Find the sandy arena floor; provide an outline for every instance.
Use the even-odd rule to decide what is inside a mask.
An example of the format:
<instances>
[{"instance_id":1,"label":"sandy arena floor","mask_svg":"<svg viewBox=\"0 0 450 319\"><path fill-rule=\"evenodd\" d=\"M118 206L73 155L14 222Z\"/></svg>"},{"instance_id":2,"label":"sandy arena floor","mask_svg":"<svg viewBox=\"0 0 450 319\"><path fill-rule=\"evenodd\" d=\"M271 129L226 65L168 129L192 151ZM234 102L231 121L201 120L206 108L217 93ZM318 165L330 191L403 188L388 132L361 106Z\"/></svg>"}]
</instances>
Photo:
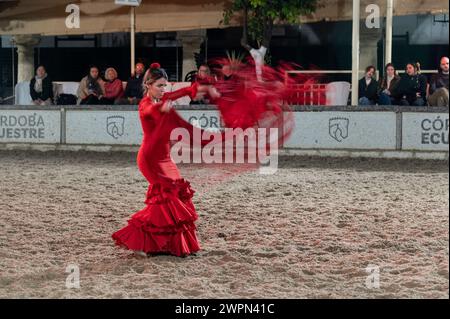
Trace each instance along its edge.
<instances>
[{"instance_id":1,"label":"sandy arena floor","mask_svg":"<svg viewBox=\"0 0 450 319\"><path fill-rule=\"evenodd\" d=\"M200 218L198 223L199 237L203 250L196 256L183 259L169 256L138 259L125 250L115 247L110 237L113 232L124 226L129 216L142 208L147 185L135 165L135 154L0 152L0 298L189 298L421 298L449 298L449 179L448 162L351 159L280 158L280 170L273 176L262 176L253 170L237 176L231 167L181 165L181 171L197 191L194 199ZM66 266L77 263L81 273L81 289L66 289ZM369 289L366 285L367 265L378 265L380 287Z\"/></svg>"}]
</instances>

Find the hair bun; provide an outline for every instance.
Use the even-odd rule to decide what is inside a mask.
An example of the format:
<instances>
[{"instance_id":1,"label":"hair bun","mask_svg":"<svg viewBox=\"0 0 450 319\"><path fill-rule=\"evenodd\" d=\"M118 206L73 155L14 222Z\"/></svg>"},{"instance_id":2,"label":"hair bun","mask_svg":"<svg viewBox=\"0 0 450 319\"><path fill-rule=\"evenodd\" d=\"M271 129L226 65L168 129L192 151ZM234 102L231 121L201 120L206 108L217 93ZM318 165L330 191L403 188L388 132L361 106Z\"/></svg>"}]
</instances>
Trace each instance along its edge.
<instances>
[{"instance_id":1,"label":"hair bun","mask_svg":"<svg viewBox=\"0 0 450 319\"><path fill-rule=\"evenodd\" d=\"M156 62L157 63L153 63L150 65L150 69L160 69L161 67L161 65L160 64Z\"/></svg>"}]
</instances>

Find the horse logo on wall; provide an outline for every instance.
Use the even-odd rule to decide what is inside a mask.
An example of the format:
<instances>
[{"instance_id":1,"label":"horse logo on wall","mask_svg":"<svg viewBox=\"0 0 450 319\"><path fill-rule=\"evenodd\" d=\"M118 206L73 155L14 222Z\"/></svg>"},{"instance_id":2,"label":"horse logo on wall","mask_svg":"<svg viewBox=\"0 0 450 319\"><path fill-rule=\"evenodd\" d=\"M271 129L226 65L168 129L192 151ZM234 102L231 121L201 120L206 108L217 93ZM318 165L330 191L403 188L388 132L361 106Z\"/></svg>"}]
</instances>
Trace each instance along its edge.
<instances>
[{"instance_id":1,"label":"horse logo on wall","mask_svg":"<svg viewBox=\"0 0 450 319\"><path fill-rule=\"evenodd\" d=\"M331 118L329 121L329 133L332 138L339 142L341 142L349 137L349 122L350 122L348 118L337 117L335 118Z\"/></svg>"},{"instance_id":2,"label":"horse logo on wall","mask_svg":"<svg viewBox=\"0 0 450 319\"><path fill-rule=\"evenodd\" d=\"M107 133L115 139L119 139L118 138L123 136L124 134L124 128L125 118L122 116L111 116L107 118Z\"/></svg>"}]
</instances>

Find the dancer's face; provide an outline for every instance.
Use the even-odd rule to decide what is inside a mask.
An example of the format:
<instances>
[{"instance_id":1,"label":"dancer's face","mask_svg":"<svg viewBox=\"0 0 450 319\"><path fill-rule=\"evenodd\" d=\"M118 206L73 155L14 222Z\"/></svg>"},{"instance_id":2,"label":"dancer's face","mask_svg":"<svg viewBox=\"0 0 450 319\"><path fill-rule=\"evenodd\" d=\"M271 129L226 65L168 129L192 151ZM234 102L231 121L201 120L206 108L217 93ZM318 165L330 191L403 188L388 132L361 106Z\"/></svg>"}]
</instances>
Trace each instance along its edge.
<instances>
[{"instance_id":1,"label":"dancer's face","mask_svg":"<svg viewBox=\"0 0 450 319\"><path fill-rule=\"evenodd\" d=\"M161 99L163 96L164 95L167 84L167 80L164 78L160 78L162 79L159 79L150 85L149 90L149 95L155 99Z\"/></svg>"}]
</instances>

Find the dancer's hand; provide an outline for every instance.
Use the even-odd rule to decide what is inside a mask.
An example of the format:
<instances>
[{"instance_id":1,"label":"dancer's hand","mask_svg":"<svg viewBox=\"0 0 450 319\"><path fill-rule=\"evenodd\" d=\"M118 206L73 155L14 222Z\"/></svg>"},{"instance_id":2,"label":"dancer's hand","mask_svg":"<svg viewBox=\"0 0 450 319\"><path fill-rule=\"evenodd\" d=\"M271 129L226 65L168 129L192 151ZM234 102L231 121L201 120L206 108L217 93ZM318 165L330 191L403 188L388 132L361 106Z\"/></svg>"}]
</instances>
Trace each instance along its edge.
<instances>
[{"instance_id":1,"label":"dancer's hand","mask_svg":"<svg viewBox=\"0 0 450 319\"><path fill-rule=\"evenodd\" d=\"M204 98L206 94L206 92L202 92L198 91L194 99L194 101L198 101L204 99Z\"/></svg>"},{"instance_id":2,"label":"dancer's hand","mask_svg":"<svg viewBox=\"0 0 450 319\"><path fill-rule=\"evenodd\" d=\"M203 85L198 85L197 88L197 92L200 93L207 93L209 89L209 85L207 85L201 84Z\"/></svg>"},{"instance_id":3,"label":"dancer's hand","mask_svg":"<svg viewBox=\"0 0 450 319\"><path fill-rule=\"evenodd\" d=\"M214 99L220 98L221 96L220 92L213 86L209 86L209 88L208 93L211 98Z\"/></svg>"},{"instance_id":4,"label":"dancer's hand","mask_svg":"<svg viewBox=\"0 0 450 319\"><path fill-rule=\"evenodd\" d=\"M161 108L161 112L166 113L167 113L171 110L173 106L173 102L170 100L166 100L162 106Z\"/></svg>"},{"instance_id":5,"label":"dancer's hand","mask_svg":"<svg viewBox=\"0 0 450 319\"><path fill-rule=\"evenodd\" d=\"M201 93L207 93L212 99L216 99L221 97L221 95L215 87L211 85L199 85L197 90Z\"/></svg>"}]
</instances>

